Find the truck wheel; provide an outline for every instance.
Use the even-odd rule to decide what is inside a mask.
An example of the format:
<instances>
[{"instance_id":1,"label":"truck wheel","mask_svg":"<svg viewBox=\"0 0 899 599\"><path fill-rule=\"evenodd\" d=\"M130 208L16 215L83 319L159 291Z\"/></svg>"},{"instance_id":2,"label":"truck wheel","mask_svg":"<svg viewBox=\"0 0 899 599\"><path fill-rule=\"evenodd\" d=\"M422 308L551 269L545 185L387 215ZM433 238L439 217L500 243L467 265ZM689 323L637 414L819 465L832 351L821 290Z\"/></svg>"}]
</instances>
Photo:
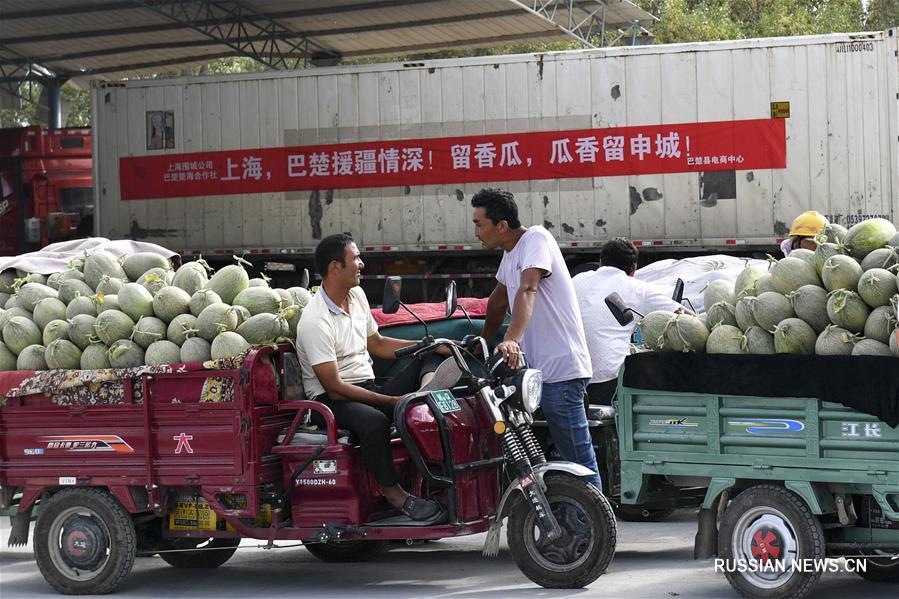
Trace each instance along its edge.
<instances>
[{"instance_id":1,"label":"truck wheel","mask_svg":"<svg viewBox=\"0 0 899 599\"><path fill-rule=\"evenodd\" d=\"M219 567L229 560L236 551L240 543L240 538L185 538L168 539L164 541L164 545L159 554L164 561L175 568L196 569L211 569ZM172 553L168 553L163 550L182 550ZM197 549L196 551L184 551L184 550Z\"/></svg>"},{"instance_id":2,"label":"truck wheel","mask_svg":"<svg viewBox=\"0 0 899 599\"><path fill-rule=\"evenodd\" d=\"M509 516L507 537L511 553L521 571L532 581L546 588L581 588L591 583L605 572L614 555L617 538L617 526L609 501L593 486L580 478L551 471L543 477L547 487L545 494L552 511L563 531L563 537L553 542L545 540L530 503L523 500L515 502Z\"/></svg>"},{"instance_id":3,"label":"truck wheel","mask_svg":"<svg viewBox=\"0 0 899 599\"><path fill-rule=\"evenodd\" d=\"M388 543L384 541L341 541L339 542L317 543L304 543L304 547L314 556L320 560L327 562L355 562L366 561L379 555L387 549Z\"/></svg>"},{"instance_id":4,"label":"truck wheel","mask_svg":"<svg viewBox=\"0 0 899 599\"><path fill-rule=\"evenodd\" d=\"M754 599L801 599L809 594L821 575L821 571L805 572L795 571L792 567L793 560L825 559L825 544L821 524L801 498L785 488L773 485L758 485L741 492L729 505L724 514L719 535L718 556L724 560L726 576L731 586L742 596Z\"/></svg>"},{"instance_id":5,"label":"truck wheel","mask_svg":"<svg viewBox=\"0 0 899 599\"><path fill-rule=\"evenodd\" d=\"M108 491L94 488L72 488L57 492L44 505L37 520L34 535L35 559L42 574L49 584L60 593L76 595L110 593L120 586L132 569L136 553L136 534L130 515Z\"/></svg>"},{"instance_id":6,"label":"truck wheel","mask_svg":"<svg viewBox=\"0 0 899 599\"><path fill-rule=\"evenodd\" d=\"M889 557L872 558L865 559L866 567L866 571L855 571L859 576L866 580L876 582L895 583L899 582L899 559L892 559Z\"/></svg>"},{"instance_id":7,"label":"truck wheel","mask_svg":"<svg viewBox=\"0 0 899 599\"><path fill-rule=\"evenodd\" d=\"M660 522L665 520L673 514L674 510L670 508L656 509L648 509L633 505L619 505L615 510L615 514L619 519L629 522Z\"/></svg>"}]
</instances>

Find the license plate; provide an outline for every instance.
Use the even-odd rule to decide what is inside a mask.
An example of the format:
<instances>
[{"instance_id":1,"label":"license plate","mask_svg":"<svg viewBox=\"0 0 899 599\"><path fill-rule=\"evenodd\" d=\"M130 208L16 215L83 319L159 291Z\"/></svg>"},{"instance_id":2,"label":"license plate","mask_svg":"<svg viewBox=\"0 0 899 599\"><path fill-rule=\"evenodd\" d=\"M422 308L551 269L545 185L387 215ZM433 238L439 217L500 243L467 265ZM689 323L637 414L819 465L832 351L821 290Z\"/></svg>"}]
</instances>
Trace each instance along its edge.
<instances>
[{"instance_id":1,"label":"license plate","mask_svg":"<svg viewBox=\"0 0 899 599\"><path fill-rule=\"evenodd\" d=\"M435 391L430 394L433 399L442 413L449 413L459 411L462 409L454 397L449 391L443 390Z\"/></svg>"}]
</instances>

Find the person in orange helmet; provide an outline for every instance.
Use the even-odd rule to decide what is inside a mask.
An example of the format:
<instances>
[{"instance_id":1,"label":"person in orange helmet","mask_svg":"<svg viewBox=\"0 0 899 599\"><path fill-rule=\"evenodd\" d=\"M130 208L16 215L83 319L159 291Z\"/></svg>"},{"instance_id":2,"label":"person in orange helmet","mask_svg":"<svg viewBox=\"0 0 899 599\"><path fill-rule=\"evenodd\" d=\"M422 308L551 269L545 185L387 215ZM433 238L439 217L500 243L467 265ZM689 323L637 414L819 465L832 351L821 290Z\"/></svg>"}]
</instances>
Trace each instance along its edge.
<instances>
[{"instance_id":1,"label":"person in orange helmet","mask_svg":"<svg viewBox=\"0 0 899 599\"><path fill-rule=\"evenodd\" d=\"M814 237L821 233L829 223L827 219L821 214L815 211L806 211L795 218L793 222L787 238L782 241L780 246L781 250L785 256L789 256L792 250L801 248L813 251L817 248L817 244L814 240Z\"/></svg>"}]
</instances>

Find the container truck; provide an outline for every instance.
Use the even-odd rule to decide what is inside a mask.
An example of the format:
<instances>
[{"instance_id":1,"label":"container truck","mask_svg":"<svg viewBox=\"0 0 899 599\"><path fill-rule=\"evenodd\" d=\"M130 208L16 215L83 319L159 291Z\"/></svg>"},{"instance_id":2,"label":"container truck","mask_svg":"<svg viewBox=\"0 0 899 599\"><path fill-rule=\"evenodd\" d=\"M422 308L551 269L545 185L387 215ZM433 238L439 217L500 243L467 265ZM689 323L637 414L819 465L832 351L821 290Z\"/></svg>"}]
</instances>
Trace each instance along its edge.
<instances>
[{"instance_id":1,"label":"container truck","mask_svg":"<svg viewBox=\"0 0 899 599\"><path fill-rule=\"evenodd\" d=\"M0 129L0 256L11 256L35 250L50 243L78 237L90 236L94 226L91 154L91 130L84 128L73 128L45 130L37 126Z\"/></svg>"},{"instance_id":2,"label":"container truck","mask_svg":"<svg viewBox=\"0 0 899 599\"><path fill-rule=\"evenodd\" d=\"M749 254L774 251L796 214L813 208L845 226L878 215L893 220L899 195L899 165L897 113L899 28L880 32L679 44L332 67L279 72L97 83L93 86L96 229L105 238L131 237L161 244L183 254L223 260L244 252L252 260L306 266L318 240L333 232L352 232L365 256L369 278L395 274L426 279L452 276L491 286L498 256L484 254L471 226L470 196L485 186L504 187L514 192L524 225L543 225L555 235L572 266L589 260L606 239L627 235L651 260L662 255L719 252Z\"/></svg>"}]
</instances>

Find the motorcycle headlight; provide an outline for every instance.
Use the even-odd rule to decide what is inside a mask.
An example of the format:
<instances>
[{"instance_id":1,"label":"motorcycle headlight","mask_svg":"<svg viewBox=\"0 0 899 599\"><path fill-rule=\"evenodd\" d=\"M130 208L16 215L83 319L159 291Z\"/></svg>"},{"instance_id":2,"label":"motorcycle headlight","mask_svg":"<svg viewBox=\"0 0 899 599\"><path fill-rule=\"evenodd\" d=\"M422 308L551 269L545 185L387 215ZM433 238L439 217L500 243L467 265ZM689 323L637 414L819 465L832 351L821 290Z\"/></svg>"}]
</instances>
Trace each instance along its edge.
<instances>
[{"instance_id":1,"label":"motorcycle headlight","mask_svg":"<svg viewBox=\"0 0 899 599\"><path fill-rule=\"evenodd\" d=\"M541 371L536 369L525 369L516 376L516 385L520 391L522 404L526 412L531 414L540 406L543 380Z\"/></svg>"}]
</instances>

